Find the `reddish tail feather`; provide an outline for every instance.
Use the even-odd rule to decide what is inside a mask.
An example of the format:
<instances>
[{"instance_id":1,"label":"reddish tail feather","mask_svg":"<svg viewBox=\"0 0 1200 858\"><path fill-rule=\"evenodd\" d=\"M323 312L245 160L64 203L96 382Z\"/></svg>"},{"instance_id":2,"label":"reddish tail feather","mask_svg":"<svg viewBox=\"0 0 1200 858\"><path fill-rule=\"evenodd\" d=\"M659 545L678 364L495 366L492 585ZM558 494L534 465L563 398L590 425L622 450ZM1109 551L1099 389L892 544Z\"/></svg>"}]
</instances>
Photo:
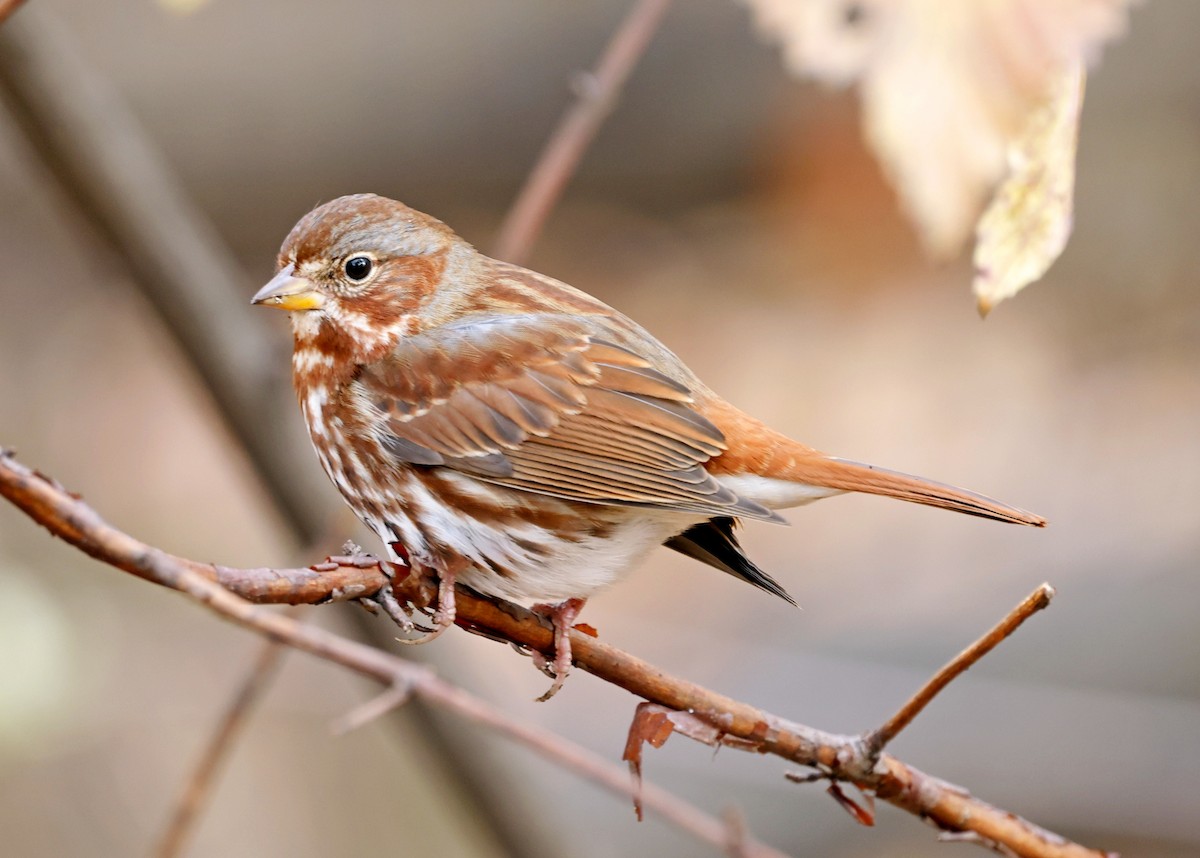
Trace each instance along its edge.
<instances>
[{"instance_id":1,"label":"reddish tail feather","mask_svg":"<svg viewBox=\"0 0 1200 858\"><path fill-rule=\"evenodd\" d=\"M805 456L796 458L786 474L774 475L794 481L838 490L876 494L1000 521L1044 528L1046 521L1043 517L967 490L884 468L834 457Z\"/></svg>"}]
</instances>

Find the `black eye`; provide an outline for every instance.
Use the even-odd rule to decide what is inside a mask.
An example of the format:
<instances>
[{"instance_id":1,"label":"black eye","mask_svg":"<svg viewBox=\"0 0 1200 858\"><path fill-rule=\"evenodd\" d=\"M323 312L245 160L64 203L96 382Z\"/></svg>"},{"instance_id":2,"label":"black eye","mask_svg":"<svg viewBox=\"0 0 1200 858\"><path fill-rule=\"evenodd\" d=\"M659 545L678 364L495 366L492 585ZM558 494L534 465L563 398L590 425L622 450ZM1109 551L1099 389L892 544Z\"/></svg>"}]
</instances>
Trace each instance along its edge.
<instances>
[{"instance_id":1,"label":"black eye","mask_svg":"<svg viewBox=\"0 0 1200 858\"><path fill-rule=\"evenodd\" d=\"M344 270L347 277L354 281L363 281L371 272L373 267L373 263L371 259L365 256L356 256L347 260L344 264Z\"/></svg>"}]
</instances>

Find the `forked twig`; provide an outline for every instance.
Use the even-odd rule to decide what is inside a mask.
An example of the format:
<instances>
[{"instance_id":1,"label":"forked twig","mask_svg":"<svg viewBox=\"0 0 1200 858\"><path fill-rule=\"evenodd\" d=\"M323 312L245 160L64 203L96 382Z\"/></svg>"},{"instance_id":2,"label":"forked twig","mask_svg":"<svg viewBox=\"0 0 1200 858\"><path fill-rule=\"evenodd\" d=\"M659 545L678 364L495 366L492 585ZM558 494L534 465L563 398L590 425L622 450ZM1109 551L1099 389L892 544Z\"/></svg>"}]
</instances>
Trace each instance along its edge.
<instances>
[{"instance_id":1,"label":"forked twig","mask_svg":"<svg viewBox=\"0 0 1200 858\"><path fill-rule=\"evenodd\" d=\"M228 620L277 641L329 661L394 688L411 688L413 695L491 729L539 753L554 762L624 798L633 798L633 788L624 770L605 759L540 727L525 724L499 711L490 704L438 677L431 669L248 602L202 572L203 565L180 560L139 541L105 523L91 507L53 481L19 464L9 453L0 448L0 493L53 533L100 560L155 583L180 591ZM664 789L647 786L642 795L645 806L690 834L722 850L729 840L725 825ZM753 858L783 858L780 852L747 837L743 849Z\"/></svg>"},{"instance_id":2,"label":"forked twig","mask_svg":"<svg viewBox=\"0 0 1200 858\"><path fill-rule=\"evenodd\" d=\"M1055 594L1054 588L1048 583L1043 583L996 625L947 663L894 714L882 726L864 735L864 742L869 753L877 755L953 680L968 669L1015 631L1031 616L1048 606Z\"/></svg>"},{"instance_id":3,"label":"forked twig","mask_svg":"<svg viewBox=\"0 0 1200 858\"><path fill-rule=\"evenodd\" d=\"M496 258L523 265L549 214L602 123L612 110L623 86L651 40L670 4L670 0L638 0L615 33L594 70L575 81L576 99L550 137L501 225L493 254Z\"/></svg>"},{"instance_id":4,"label":"forked twig","mask_svg":"<svg viewBox=\"0 0 1200 858\"><path fill-rule=\"evenodd\" d=\"M1028 858L1102 858L1103 854L1067 840L886 754L870 754L862 737L830 733L786 720L666 673L585 633L571 630L572 652L576 665L656 704L711 724L723 743L771 754L824 773L831 780L846 781L949 832L973 832L981 843L992 843ZM0 493L53 533L100 560L154 582L179 589L233 621L392 686L411 686L414 695L487 725L581 773L630 799L635 795L624 771L558 737L512 720L420 666L255 606L222 587L213 567L172 557L106 525L84 501L0 451ZM516 606L484 599L466 589L458 591L456 623L492 637L548 654L553 651L553 632L536 614ZM663 791L647 787L642 795L645 805L723 849L729 840L727 827ZM312 570L272 570L281 580L296 572L307 595L314 596L321 582L311 580ZM365 583L374 572L373 593L390 582L379 569L357 568ZM750 854L770 854L756 844Z\"/></svg>"}]
</instances>

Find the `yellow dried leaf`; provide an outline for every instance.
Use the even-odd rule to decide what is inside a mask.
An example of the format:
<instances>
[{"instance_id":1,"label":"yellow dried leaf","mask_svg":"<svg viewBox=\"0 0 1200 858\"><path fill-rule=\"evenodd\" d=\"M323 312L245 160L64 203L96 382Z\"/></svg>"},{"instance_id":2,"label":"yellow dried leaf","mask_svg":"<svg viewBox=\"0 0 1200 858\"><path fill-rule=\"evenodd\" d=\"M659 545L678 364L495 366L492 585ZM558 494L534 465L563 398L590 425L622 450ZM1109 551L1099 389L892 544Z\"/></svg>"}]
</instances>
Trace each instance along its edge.
<instances>
[{"instance_id":1,"label":"yellow dried leaf","mask_svg":"<svg viewBox=\"0 0 1200 858\"><path fill-rule=\"evenodd\" d=\"M181 15L186 15L194 13L207 4L209 0L157 0L158 4L165 9L170 12Z\"/></svg>"},{"instance_id":2,"label":"yellow dried leaf","mask_svg":"<svg viewBox=\"0 0 1200 858\"><path fill-rule=\"evenodd\" d=\"M1008 298L1042 276L1064 249L1072 227L1073 193L1079 118L1086 78L1081 64L1076 64L1056 77L1044 102L1030 116L1023 133L1008 146L1008 173L978 224L974 261L976 272L973 285L980 313L985 316L997 303Z\"/></svg>"},{"instance_id":3,"label":"yellow dried leaf","mask_svg":"<svg viewBox=\"0 0 1200 858\"><path fill-rule=\"evenodd\" d=\"M941 259L959 252L992 191L1005 175L1007 147L1021 132L1057 70L1093 57L1102 43L1124 32L1128 0L821 0L746 0L767 36L782 42L788 66L795 72L835 84L859 83L865 134L895 187L928 252Z\"/></svg>"}]
</instances>

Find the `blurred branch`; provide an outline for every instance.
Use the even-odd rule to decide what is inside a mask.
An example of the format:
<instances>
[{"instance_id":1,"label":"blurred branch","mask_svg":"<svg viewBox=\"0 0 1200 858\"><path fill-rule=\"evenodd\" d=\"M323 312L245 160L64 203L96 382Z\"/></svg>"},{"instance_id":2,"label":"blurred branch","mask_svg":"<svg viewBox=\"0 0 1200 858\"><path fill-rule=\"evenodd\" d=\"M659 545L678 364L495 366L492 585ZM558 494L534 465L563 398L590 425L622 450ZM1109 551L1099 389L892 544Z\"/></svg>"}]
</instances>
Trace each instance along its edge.
<instances>
[{"instance_id":1,"label":"blurred branch","mask_svg":"<svg viewBox=\"0 0 1200 858\"><path fill-rule=\"evenodd\" d=\"M296 455L305 455L297 421L275 418L273 355L254 320L233 299L248 293L246 279L117 94L36 7L0 30L0 91L43 162L126 263L210 389L223 414L302 539L319 531L327 506L314 469L295 468ZM560 739L509 720L423 668L250 605L232 593L254 602L313 603L371 597L390 584L380 567L334 562L307 569L227 569L169 556L105 526L88 507L53 483L0 455L0 492L56 534L101 560L152 581L179 589L234 621L386 683L392 694L381 702L398 705L405 691L485 724L576 769L621 795L631 795L624 773ZM848 781L970 840L1029 856L1097 856L883 754L876 759L864 737L829 734L789 722L665 674L650 665L578 632L572 632L573 652L579 666L666 708L693 713L716 728L718 740L740 739L743 745L819 769L823 778ZM656 28L670 0L639 0L548 144L504 227L497 257L522 259ZM553 632L538 615L460 591L458 623L474 630L551 654ZM647 788L644 803L712 841L744 854L770 854L665 792ZM920 691L884 728L902 729L953 675ZM20 3L0 0L0 21Z\"/></svg>"},{"instance_id":2,"label":"blurred branch","mask_svg":"<svg viewBox=\"0 0 1200 858\"><path fill-rule=\"evenodd\" d=\"M280 642L269 638L261 646L259 653L228 706L177 803L168 827L155 853L158 858L174 858L181 855L212 790L217 773L234 748L234 744L245 726L250 711L268 688L276 673L285 649Z\"/></svg>"},{"instance_id":3,"label":"blurred branch","mask_svg":"<svg viewBox=\"0 0 1200 858\"><path fill-rule=\"evenodd\" d=\"M134 286L150 301L209 390L218 411L235 436L300 543L311 543L324 529L335 498L314 463L299 419L279 411L292 397L279 395L287 365L244 304L253 279L247 278L114 86L95 68L45 9L32 7L0 31L0 95L31 144L29 149L126 265ZM555 146L554 170L561 178L551 183L561 188L660 19L667 0L640 0L589 82L589 98L581 94L580 111L569 112L571 133ZM272 570L228 570L191 564L197 574L218 577L253 601L298 603L358 598L362 573L346 568L335 571L289 570L286 582ZM441 743L440 759L454 761L470 795L478 791L473 770L436 722L427 729L428 741ZM530 831L515 832L512 821L476 798L474 814L490 818L491 830L503 838L529 840ZM537 223L524 228L531 243L552 202L542 190Z\"/></svg>"},{"instance_id":4,"label":"blurred branch","mask_svg":"<svg viewBox=\"0 0 1200 858\"><path fill-rule=\"evenodd\" d=\"M141 292L149 299L218 403L220 413L250 456L302 543L318 534L331 506L318 469L295 467L312 456L298 422L273 413L281 404L291 405L290 397L276 396L285 368L248 306L252 280L245 275L121 97L98 70L92 68L56 21L43 9L33 5L0 30L0 95L31 144L31 149L127 266Z\"/></svg>"},{"instance_id":5,"label":"blurred branch","mask_svg":"<svg viewBox=\"0 0 1200 858\"><path fill-rule=\"evenodd\" d=\"M529 726L504 714L487 703L438 677L428 668L261 607L243 599L197 569L201 564L184 561L151 547L108 525L88 505L52 480L19 464L10 454L0 448L0 493L46 528L97 559L152 582L181 592L223 617L264 636L342 666L389 687L404 689L417 697L498 732L619 796L632 797L632 787L625 772L602 758L538 726ZM732 839L725 825L661 788L648 789L643 797L646 806L692 835L723 850ZM782 858L782 853L754 841L740 839L742 854L767 858Z\"/></svg>"},{"instance_id":6,"label":"blurred branch","mask_svg":"<svg viewBox=\"0 0 1200 858\"><path fill-rule=\"evenodd\" d=\"M550 212L573 174L596 133L615 105L622 88L650 42L670 4L670 0L637 0L613 36L594 70L579 76L574 83L576 99L551 135L500 228L492 256L518 264L524 264Z\"/></svg>"},{"instance_id":7,"label":"blurred branch","mask_svg":"<svg viewBox=\"0 0 1200 858\"><path fill-rule=\"evenodd\" d=\"M129 268L132 284L150 301L207 387L219 411L300 543L310 543L325 530L334 496L316 468L297 466L297 462L314 463L300 421L278 412L292 397L279 395L287 366L243 304L251 283L139 123L117 89L87 59L45 9L31 8L0 32L0 96L30 142L29 151L38 158L92 226ZM571 131L555 148L558 179L551 183L561 189L661 18L666 0L640 0L579 97L582 111L569 113ZM287 570L286 580L273 569L233 570L194 564L177 558L198 574L217 578L254 601L300 603L357 598L364 591L360 569ZM442 743L440 759L455 761L471 794L472 770L436 723L426 730L430 741ZM512 839L512 822L498 813L489 820L494 833ZM543 189L538 223L524 228L531 243L552 203ZM490 804L476 800L475 815L490 816ZM5 13L18 3L0 0Z\"/></svg>"},{"instance_id":8,"label":"blurred branch","mask_svg":"<svg viewBox=\"0 0 1200 858\"><path fill-rule=\"evenodd\" d=\"M23 4L24 0L0 0L0 24L3 24L14 11Z\"/></svg>"},{"instance_id":9,"label":"blurred branch","mask_svg":"<svg viewBox=\"0 0 1200 858\"><path fill-rule=\"evenodd\" d=\"M129 269L131 284L149 301L209 391L216 408L269 493L298 544L311 544L329 530L330 510L343 510L316 464L287 388L288 364L247 304L254 278L246 277L211 224L200 212L152 139L144 131L118 89L96 68L46 9L34 4L0 30L0 97L29 141L29 153L39 159L68 198ZM290 570L285 582L273 569L229 570L187 562L196 574L225 579L252 600L296 604L357 598L363 590L362 572L350 567L334 571ZM459 800L501 840L513 836L507 821L478 796L471 773L441 727L426 725L425 736L435 748L434 758L461 787Z\"/></svg>"},{"instance_id":10,"label":"blurred branch","mask_svg":"<svg viewBox=\"0 0 1200 858\"><path fill-rule=\"evenodd\" d=\"M849 782L949 832L969 832L974 841L1032 858L1098 858L1103 854L1070 842L1008 812L982 802L963 789L926 774L887 754L872 753L869 736L833 734L791 722L668 674L583 632L571 631L572 652L577 665L652 702L710 726L712 735L703 740L774 755L817 770L815 778ZM262 577L262 570L229 570L172 557L108 526L79 498L0 451L0 493L47 529L98 559L147 579L182 591L234 621L275 639L342 665L386 684L484 723L626 796L632 792L624 776L613 781L612 766L558 738L508 719L465 692L446 684L425 668L257 607L221 585L227 581L235 587ZM457 622L470 630L548 654L553 650L553 630L545 619L523 608L482 598L464 589L457 596ZM746 854L759 854L722 825L659 791L647 789L642 801L712 843L738 843ZM402 601L420 597L405 588L421 585L410 576L389 582L381 568L361 561L344 565L358 573L359 597L367 598L389 585ZM341 573L344 564L330 561L330 571L274 570L278 588L250 588L252 598L286 595L283 584L296 574L298 590L315 597L324 576ZM944 669L902 711L912 715L888 721L902 728L937 691L972 661L961 656L951 664L963 667L953 674ZM1020 623L1005 622L986 637L992 647ZM1025 604L1036 603L1047 596L1040 588ZM969 649L976 659L985 652L977 645Z\"/></svg>"}]
</instances>

